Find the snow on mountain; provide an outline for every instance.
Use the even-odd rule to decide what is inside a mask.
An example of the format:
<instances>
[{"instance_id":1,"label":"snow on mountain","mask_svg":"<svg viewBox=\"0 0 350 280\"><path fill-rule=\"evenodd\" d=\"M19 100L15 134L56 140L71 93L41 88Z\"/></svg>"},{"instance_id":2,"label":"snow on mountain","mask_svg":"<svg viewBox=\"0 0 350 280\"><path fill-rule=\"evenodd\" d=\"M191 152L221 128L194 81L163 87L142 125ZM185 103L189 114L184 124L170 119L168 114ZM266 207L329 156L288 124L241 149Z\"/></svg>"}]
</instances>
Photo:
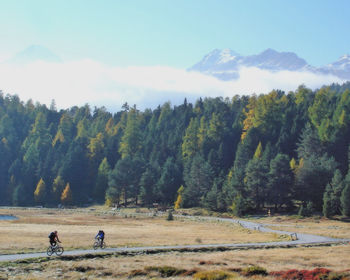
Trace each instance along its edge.
<instances>
[{"instance_id":1,"label":"snow on mountain","mask_svg":"<svg viewBox=\"0 0 350 280\"><path fill-rule=\"evenodd\" d=\"M343 55L338 61L323 67L317 68L310 65L303 59L299 57L294 53L290 52L279 52L272 49L268 49L256 55L244 56L240 55L229 49L220 50L216 48L215 50L206 55L202 60L187 70L191 71L195 71L214 76L222 80L231 80L239 78L239 70L243 67L254 67L272 72L281 71L300 71L325 74L331 74L343 79L350 79L350 55Z\"/></svg>"},{"instance_id":2,"label":"snow on mountain","mask_svg":"<svg viewBox=\"0 0 350 280\"><path fill-rule=\"evenodd\" d=\"M327 65L327 66L321 67L317 70L323 73L332 74L343 79L350 80L350 55L346 54L341 57L335 62Z\"/></svg>"},{"instance_id":3,"label":"snow on mountain","mask_svg":"<svg viewBox=\"0 0 350 280\"><path fill-rule=\"evenodd\" d=\"M305 60L300 58L295 54L291 52L278 52L272 49L268 49L257 55L248 56L244 58L243 62L243 66L252 67L274 71L287 70L293 71L297 70L301 70L302 68L308 66Z\"/></svg>"},{"instance_id":4,"label":"snow on mountain","mask_svg":"<svg viewBox=\"0 0 350 280\"><path fill-rule=\"evenodd\" d=\"M26 64L38 61L51 62L62 62L61 58L48 49L42 46L38 45L33 45L18 53L8 60L4 62L7 62L5 63L18 64Z\"/></svg>"}]
</instances>

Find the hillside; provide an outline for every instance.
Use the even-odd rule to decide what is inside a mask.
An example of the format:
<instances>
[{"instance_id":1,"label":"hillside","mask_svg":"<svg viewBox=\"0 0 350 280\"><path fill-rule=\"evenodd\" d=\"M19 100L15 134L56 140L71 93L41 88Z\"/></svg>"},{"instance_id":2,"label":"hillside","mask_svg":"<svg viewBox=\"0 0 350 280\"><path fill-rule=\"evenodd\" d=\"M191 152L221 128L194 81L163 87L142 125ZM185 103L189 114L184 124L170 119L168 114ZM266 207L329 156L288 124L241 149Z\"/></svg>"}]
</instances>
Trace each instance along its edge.
<instances>
[{"instance_id":1,"label":"hillside","mask_svg":"<svg viewBox=\"0 0 350 280\"><path fill-rule=\"evenodd\" d=\"M186 101L178 107L166 103L153 110L140 111L125 104L120 112L112 114L101 108L91 109L88 105L57 111L53 102L50 108L30 101L24 103L15 95L0 94L0 204L5 205L82 205L95 202L118 206L132 204L150 205L155 204L188 207L200 206L217 211L232 211L238 215L263 211L268 207L276 211L299 211L303 216L320 210L327 216L342 214L350 217L350 182L348 153L350 140L350 82L342 85L333 85L313 91L301 86L294 92L273 91L266 95L254 96L236 96L231 99L213 98L199 99L194 105Z\"/></svg>"}]
</instances>

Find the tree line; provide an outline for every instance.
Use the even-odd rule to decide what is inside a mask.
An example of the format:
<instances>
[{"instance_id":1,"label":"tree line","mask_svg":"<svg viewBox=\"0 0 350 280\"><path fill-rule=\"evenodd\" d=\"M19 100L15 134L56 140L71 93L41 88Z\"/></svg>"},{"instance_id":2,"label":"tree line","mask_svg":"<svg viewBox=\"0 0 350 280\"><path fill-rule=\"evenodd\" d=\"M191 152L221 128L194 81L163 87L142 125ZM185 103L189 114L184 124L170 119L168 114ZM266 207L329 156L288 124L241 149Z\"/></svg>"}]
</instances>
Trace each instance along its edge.
<instances>
[{"instance_id":1,"label":"tree line","mask_svg":"<svg viewBox=\"0 0 350 280\"><path fill-rule=\"evenodd\" d=\"M268 208L277 211L298 212L302 215L309 215L315 212L321 212L328 217L339 215L350 216L350 172L349 168L350 120L350 82L341 85L335 84L313 91L303 86L294 91L286 93L277 89L267 94L223 98L200 98L193 104L185 100L180 106L173 106L168 102L153 110L149 109L142 111L125 103L119 112L112 114L103 107L91 109L89 105L72 107L65 110L57 110L54 101L48 106L31 101L23 102L16 95L0 94L0 204L21 206L36 205L56 206L60 203L70 205L83 205L97 202L119 207L131 204L149 206L155 203L178 207L203 207L216 211L231 211L237 215L264 211Z\"/></svg>"}]
</instances>

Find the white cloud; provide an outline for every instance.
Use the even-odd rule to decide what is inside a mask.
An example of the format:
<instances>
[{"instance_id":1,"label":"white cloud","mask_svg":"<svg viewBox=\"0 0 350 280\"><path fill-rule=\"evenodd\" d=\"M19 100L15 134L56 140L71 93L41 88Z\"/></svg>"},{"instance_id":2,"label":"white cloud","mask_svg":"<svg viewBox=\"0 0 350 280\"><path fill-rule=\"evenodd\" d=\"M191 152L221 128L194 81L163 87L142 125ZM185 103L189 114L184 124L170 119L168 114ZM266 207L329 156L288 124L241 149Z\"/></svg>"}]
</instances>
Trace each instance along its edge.
<instances>
[{"instance_id":1,"label":"white cloud","mask_svg":"<svg viewBox=\"0 0 350 280\"><path fill-rule=\"evenodd\" d=\"M311 88L315 88L334 82L342 83L341 79L328 75L320 75L308 72L297 72L283 71L274 73L256 68L241 68L240 73L240 79L233 81L222 81L213 77L194 72L162 66L142 67L128 67L124 68L108 66L91 60L85 60L73 62L57 63L36 62L24 65L0 64L0 89L7 93L18 94L21 99L25 101L29 99L50 105L53 98L59 108L66 108L76 105L83 105L87 103L93 106L104 106L113 111L118 111L123 103L135 104L141 109L149 107L153 108L169 100L173 104L180 104L186 96L190 102L200 97L214 97L218 96L231 97L236 94L266 93L274 89L279 89L287 91L296 89L301 83Z\"/></svg>"}]
</instances>

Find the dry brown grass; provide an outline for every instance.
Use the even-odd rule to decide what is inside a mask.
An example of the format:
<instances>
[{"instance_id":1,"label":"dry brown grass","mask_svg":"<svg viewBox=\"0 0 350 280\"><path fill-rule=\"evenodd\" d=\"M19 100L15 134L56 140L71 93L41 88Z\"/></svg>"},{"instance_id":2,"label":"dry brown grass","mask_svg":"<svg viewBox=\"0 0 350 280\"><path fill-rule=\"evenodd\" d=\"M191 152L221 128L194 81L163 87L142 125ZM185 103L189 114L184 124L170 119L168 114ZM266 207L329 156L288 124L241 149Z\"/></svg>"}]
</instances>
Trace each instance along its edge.
<instances>
[{"instance_id":1,"label":"dry brown grass","mask_svg":"<svg viewBox=\"0 0 350 280\"><path fill-rule=\"evenodd\" d=\"M92 211L86 210L17 209L0 209L0 214L12 214L17 216L20 220L10 221L0 221L0 253L13 253L33 251L44 251L48 244L48 236L51 231L58 230L60 238L66 250L76 248L91 248L94 237L99 229L103 229L106 233L106 242L109 247L126 247L164 245L180 245L201 243L203 244L233 243L275 241L280 237L270 233L262 233L245 229L235 224L219 222L199 221L193 221L185 219L176 219L172 221L166 221L165 217L155 217L137 216L131 217L130 213L115 215L99 210Z\"/></svg>"},{"instance_id":2,"label":"dry brown grass","mask_svg":"<svg viewBox=\"0 0 350 280\"><path fill-rule=\"evenodd\" d=\"M312 217L308 218L300 219L296 217L286 216L279 216L275 217L264 218L257 220L257 222L270 224L276 226L271 226L271 228L276 229L295 232L313 234L331 237L337 238L341 238L350 239L350 223L342 221L336 220L332 220L325 218Z\"/></svg>"},{"instance_id":3,"label":"dry brown grass","mask_svg":"<svg viewBox=\"0 0 350 280\"><path fill-rule=\"evenodd\" d=\"M13 214L21 218L16 221L0 221L0 251L17 252L24 248L28 250L39 251L47 246L47 234L54 229L58 230L64 246L72 248L90 247L93 237L99 228L103 228L106 232L107 243L111 246L139 245L192 244L199 240L203 243L222 243L272 240L277 236L255 232L249 232L236 225L231 224L203 221L176 220L169 222L163 217L133 217L134 210L128 210L119 216L105 213L105 209L97 209L96 211L74 210L57 211L45 209L35 209L29 210L13 209L5 210L0 208L0 214ZM313 269L317 267L323 267L336 271L344 271L350 269L350 244L343 245L320 247L312 247L239 250L220 252L165 252L152 255L120 256L107 256L103 258L66 260L51 257L50 261L16 264L10 264L0 267L0 279L131 279L164 279L157 271L146 270L149 266L160 267L170 266L190 272L203 271L236 271L251 266L258 266L266 268L268 272L295 269ZM279 227L283 229L316 234L332 235L338 237L349 237L349 224L337 221L308 219L298 220L292 217L271 217L264 219L259 219L258 222L287 225L292 225L292 227ZM233 274L235 279L274 279L269 276L256 276L252 278L247 278L241 275ZM188 276L182 275L165 279L193 279L189 272Z\"/></svg>"},{"instance_id":4,"label":"dry brown grass","mask_svg":"<svg viewBox=\"0 0 350 280\"><path fill-rule=\"evenodd\" d=\"M128 276L134 273L145 271L147 267L153 266L160 267L169 266L190 271L214 271L212 270L236 271L251 266L258 266L266 268L268 272L295 269L313 269L317 267L325 267L334 271L343 271L349 269L350 265L349 255L350 251L350 245L337 245L339 246L303 248L265 249L203 253L188 253L172 252L149 255L125 256L75 260L76 261L65 261L58 258L52 258L49 262L26 264L8 266L0 268L0 277L14 279L51 279L55 277L59 279L128 279ZM162 279L157 272L153 272L148 275L139 276L135 279ZM165 279L192 279L192 276L179 276ZM269 276L265 277L260 276L249 279L274 279ZM237 279L248 279L239 275Z\"/></svg>"}]
</instances>

